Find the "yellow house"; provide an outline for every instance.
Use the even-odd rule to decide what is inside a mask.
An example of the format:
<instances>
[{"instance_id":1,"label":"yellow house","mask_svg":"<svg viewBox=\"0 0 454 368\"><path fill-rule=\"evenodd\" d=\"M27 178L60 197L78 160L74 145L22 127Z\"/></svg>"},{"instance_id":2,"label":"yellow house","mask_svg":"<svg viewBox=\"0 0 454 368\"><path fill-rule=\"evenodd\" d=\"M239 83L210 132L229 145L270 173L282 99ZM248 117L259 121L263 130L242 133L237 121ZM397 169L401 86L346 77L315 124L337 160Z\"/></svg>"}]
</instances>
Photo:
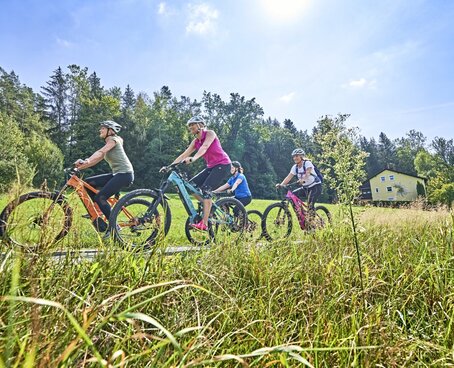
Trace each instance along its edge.
<instances>
[{"instance_id":1,"label":"yellow house","mask_svg":"<svg viewBox=\"0 0 454 368\"><path fill-rule=\"evenodd\" d=\"M424 192L426 191L425 182L425 178L389 169L384 169L369 179L361 188L363 195L363 199L370 199L373 201L403 201L407 202L414 201L418 196L417 188L418 182L423 186Z\"/></svg>"}]
</instances>

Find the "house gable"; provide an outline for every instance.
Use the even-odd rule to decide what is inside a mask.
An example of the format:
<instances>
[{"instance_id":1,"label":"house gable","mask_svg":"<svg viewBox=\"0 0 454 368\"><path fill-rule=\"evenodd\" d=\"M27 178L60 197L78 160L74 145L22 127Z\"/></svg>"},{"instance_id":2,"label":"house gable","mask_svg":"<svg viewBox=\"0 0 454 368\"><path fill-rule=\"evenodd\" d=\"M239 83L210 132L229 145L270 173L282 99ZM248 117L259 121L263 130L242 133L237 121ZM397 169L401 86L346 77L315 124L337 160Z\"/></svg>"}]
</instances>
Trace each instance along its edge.
<instances>
[{"instance_id":1,"label":"house gable","mask_svg":"<svg viewBox=\"0 0 454 368\"><path fill-rule=\"evenodd\" d=\"M418 197L417 190L417 183L420 182L425 187L425 178L420 177L394 170L388 169L383 169L368 180L370 187L371 196L373 201L414 201Z\"/></svg>"}]
</instances>

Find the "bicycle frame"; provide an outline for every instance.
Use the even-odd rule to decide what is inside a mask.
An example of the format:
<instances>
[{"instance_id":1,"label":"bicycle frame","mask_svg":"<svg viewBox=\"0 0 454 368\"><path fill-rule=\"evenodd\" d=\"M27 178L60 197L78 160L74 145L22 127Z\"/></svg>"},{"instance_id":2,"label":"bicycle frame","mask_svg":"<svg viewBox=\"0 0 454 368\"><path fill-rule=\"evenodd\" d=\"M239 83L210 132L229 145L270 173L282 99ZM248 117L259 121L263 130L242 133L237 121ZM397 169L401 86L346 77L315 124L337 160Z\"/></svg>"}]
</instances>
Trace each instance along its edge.
<instances>
[{"instance_id":1,"label":"bicycle frame","mask_svg":"<svg viewBox=\"0 0 454 368\"><path fill-rule=\"evenodd\" d=\"M285 196L285 199L282 201L286 201L290 202L297 216L299 224L301 229L304 230L306 225L306 214L308 209L307 206L304 201L303 201L299 198L289 189Z\"/></svg>"},{"instance_id":2,"label":"bicycle frame","mask_svg":"<svg viewBox=\"0 0 454 368\"><path fill-rule=\"evenodd\" d=\"M178 195L189 217L191 222L194 222L198 213L191 200L190 193L201 198L203 197L202 192L191 183L183 179L177 171L173 170L170 174L168 178L162 183L159 189L155 189L158 195L158 199L152 203L148 209L145 214L145 218L151 218L153 214L160 202L164 200L165 193L167 189L170 184L174 184L177 188ZM213 202L213 207L214 211L219 211L223 212L222 209L217 206L215 202ZM173 168L175 168L180 164L176 164Z\"/></svg>"},{"instance_id":3,"label":"bicycle frame","mask_svg":"<svg viewBox=\"0 0 454 368\"><path fill-rule=\"evenodd\" d=\"M97 204L91 198L88 193L89 190L95 194L99 192L98 190L93 187L77 176L77 174L73 173L60 191L61 194L64 191L69 187L73 188L81 200L91 219L93 221L100 217L107 223L108 220L104 215ZM115 205L117 201L117 198L112 197L107 200L111 207ZM132 217L126 213L126 215Z\"/></svg>"},{"instance_id":4,"label":"bicycle frame","mask_svg":"<svg viewBox=\"0 0 454 368\"><path fill-rule=\"evenodd\" d=\"M168 181L176 185L179 197L183 204L187 213L190 217L192 223L197 215L197 211L194 206L190 197L188 190L193 194L197 196L202 197L203 195L200 190L198 190L195 186L188 182L184 180L177 172L173 171L169 176Z\"/></svg>"}]
</instances>

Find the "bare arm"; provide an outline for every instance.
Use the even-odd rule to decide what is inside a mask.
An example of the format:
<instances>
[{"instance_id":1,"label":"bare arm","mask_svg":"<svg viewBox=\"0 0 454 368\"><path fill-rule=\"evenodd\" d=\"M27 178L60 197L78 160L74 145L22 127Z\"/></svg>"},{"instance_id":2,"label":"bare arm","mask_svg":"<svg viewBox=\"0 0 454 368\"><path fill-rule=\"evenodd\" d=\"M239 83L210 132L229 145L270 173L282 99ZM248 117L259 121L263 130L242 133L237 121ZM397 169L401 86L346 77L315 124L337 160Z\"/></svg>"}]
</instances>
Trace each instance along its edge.
<instances>
[{"instance_id":1,"label":"bare arm","mask_svg":"<svg viewBox=\"0 0 454 368\"><path fill-rule=\"evenodd\" d=\"M280 186L287 185L295 175L293 173L289 173L283 180L281 183L276 185L276 186Z\"/></svg>"},{"instance_id":2,"label":"bare arm","mask_svg":"<svg viewBox=\"0 0 454 368\"><path fill-rule=\"evenodd\" d=\"M216 133L215 135L214 131L208 130L206 136L205 140L203 144L198 151L192 158L192 161L194 161L201 157L206 153L208 149L215 139L216 137Z\"/></svg>"},{"instance_id":3,"label":"bare arm","mask_svg":"<svg viewBox=\"0 0 454 368\"><path fill-rule=\"evenodd\" d=\"M88 158L84 160L78 160L75 164L78 169L82 170L93 166L103 160L107 152L108 152L115 147L116 143L113 139L109 139L105 145L100 149L95 152Z\"/></svg>"},{"instance_id":4,"label":"bare arm","mask_svg":"<svg viewBox=\"0 0 454 368\"><path fill-rule=\"evenodd\" d=\"M299 183L301 183L301 184L305 182L309 178L312 173L313 168L312 167L308 167L310 168L307 168L304 174L300 180L299 179Z\"/></svg>"},{"instance_id":5,"label":"bare arm","mask_svg":"<svg viewBox=\"0 0 454 368\"><path fill-rule=\"evenodd\" d=\"M230 186L228 183L226 183L215 190L212 192L216 193L221 192L231 187Z\"/></svg>"},{"instance_id":6,"label":"bare arm","mask_svg":"<svg viewBox=\"0 0 454 368\"><path fill-rule=\"evenodd\" d=\"M195 150L195 140L193 140L185 151L175 159L172 163L172 164L181 162L182 161L186 158L190 156Z\"/></svg>"},{"instance_id":7,"label":"bare arm","mask_svg":"<svg viewBox=\"0 0 454 368\"><path fill-rule=\"evenodd\" d=\"M243 180L241 179L237 179L234 183L232 187L231 186L231 191L235 191L237 187L241 184Z\"/></svg>"}]
</instances>

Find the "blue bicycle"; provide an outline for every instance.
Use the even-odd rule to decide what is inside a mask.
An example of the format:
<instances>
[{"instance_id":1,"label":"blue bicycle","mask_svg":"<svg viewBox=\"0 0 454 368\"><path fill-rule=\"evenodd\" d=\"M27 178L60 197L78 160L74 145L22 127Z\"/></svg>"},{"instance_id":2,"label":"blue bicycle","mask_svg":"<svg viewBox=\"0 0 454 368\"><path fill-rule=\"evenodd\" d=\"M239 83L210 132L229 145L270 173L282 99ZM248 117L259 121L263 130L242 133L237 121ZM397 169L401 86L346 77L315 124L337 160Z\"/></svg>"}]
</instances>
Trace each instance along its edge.
<instances>
[{"instance_id":1,"label":"blue bicycle","mask_svg":"<svg viewBox=\"0 0 454 368\"><path fill-rule=\"evenodd\" d=\"M190 242L196 245L206 245L213 241L220 242L234 242L241 238L247 224L247 213L242 203L233 198L222 198L214 202L210 214L207 232L194 229L191 225L201 221L203 214L203 205L199 200L195 206L190 197L190 193L200 200L203 196L202 192L194 185L185 178L179 167L183 163L176 163L167 167L165 171L170 173L169 177L161 182L159 189L137 189L123 196L117 203L111 213L109 220L110 229L115 238L123 244L139 247L149 248L156 244L159 239L163 239L169 231L172 217L166 193L171 183L175 185L180 199L188 215L185 225L185 233ZM133 216L125 217L125 212Z\"/></svg>"}]
</instances>

